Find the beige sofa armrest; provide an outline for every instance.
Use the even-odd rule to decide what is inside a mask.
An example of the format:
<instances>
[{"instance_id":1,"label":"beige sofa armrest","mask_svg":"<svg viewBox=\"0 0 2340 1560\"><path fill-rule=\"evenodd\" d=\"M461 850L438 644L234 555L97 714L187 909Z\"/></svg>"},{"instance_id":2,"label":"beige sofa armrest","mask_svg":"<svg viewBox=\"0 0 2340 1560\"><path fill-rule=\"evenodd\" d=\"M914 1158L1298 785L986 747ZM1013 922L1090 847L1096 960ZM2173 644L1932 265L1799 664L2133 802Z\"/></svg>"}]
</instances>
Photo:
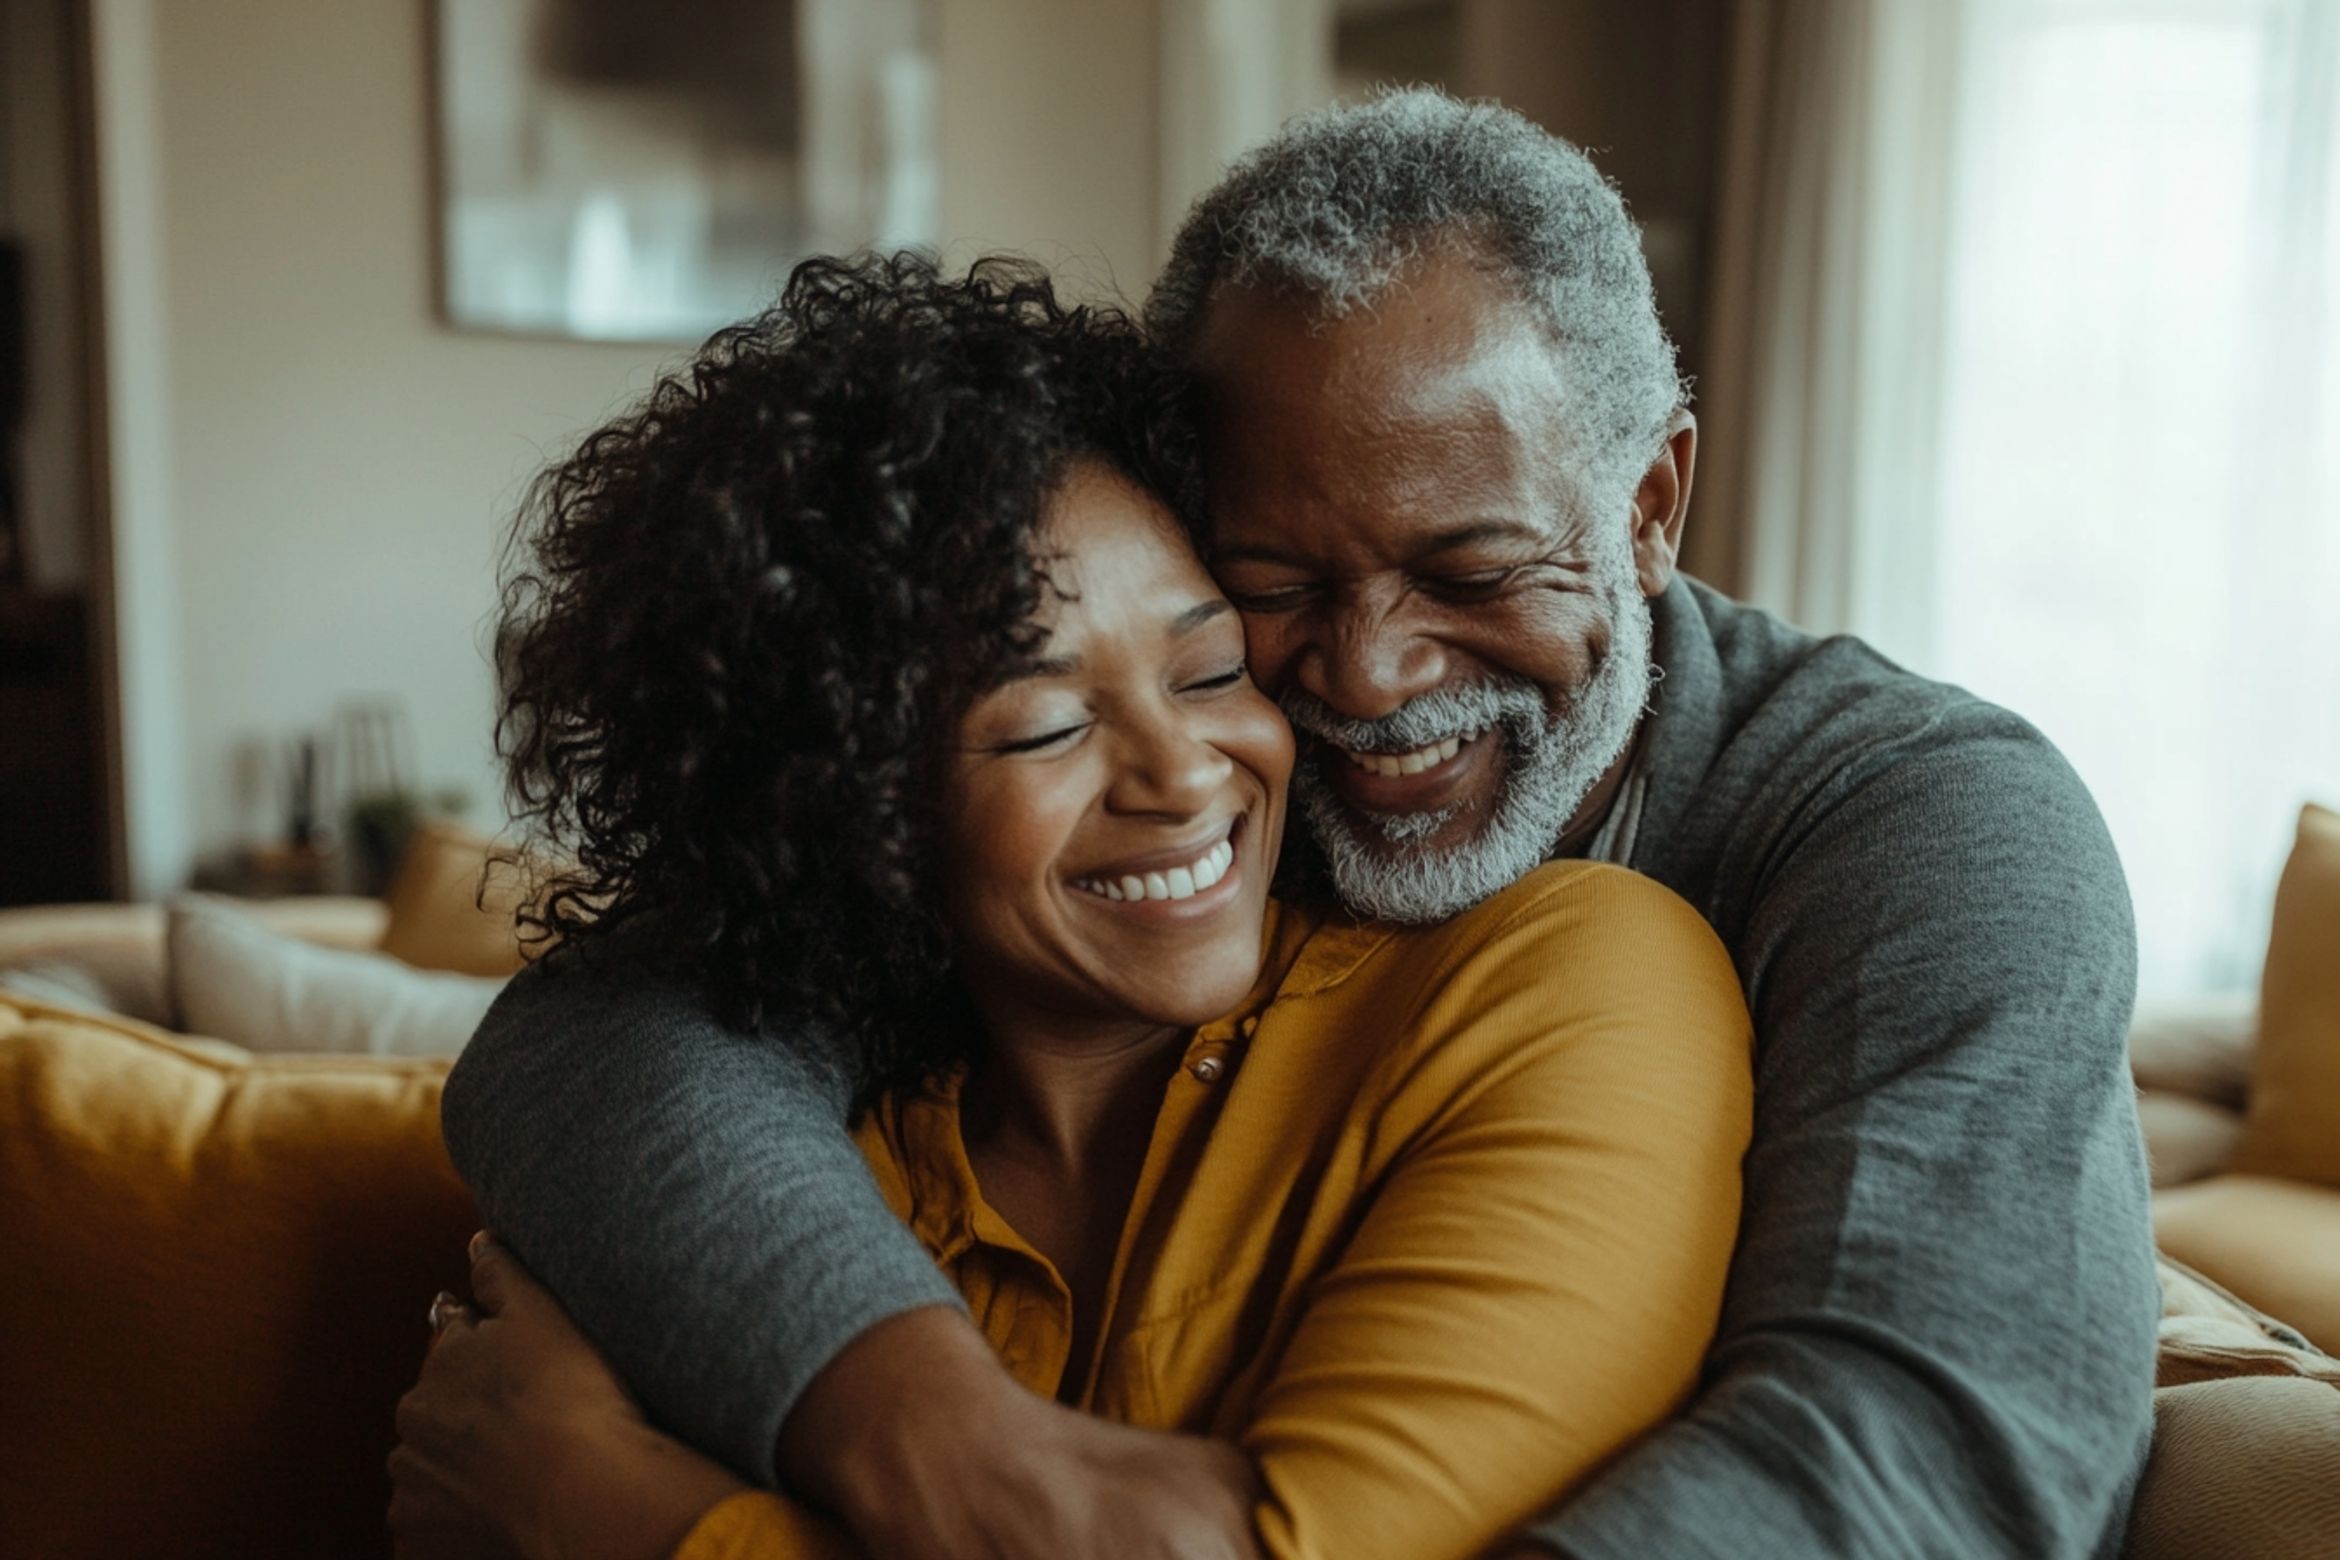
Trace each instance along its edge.
<instances>
[{"instance_id":1,"label":"beige sofa armrest","mask_svg":"<svg viewBox=\"0 0 2340 1560\"><path fill-rule=\"evenodd\" d=\"M2189 1184L2224 1170L2241 1137L2257 1024L2257 994L2248 991L2193 998L2153 1001L2140 1006L2129 1036L2132 1072L2139 1089L2139 1113L2155 1190Z\"/></svg>"},{"instance_id":2,"label":"beige sofa armrest","mask_svg":"<svg viewBox=\"0 0 2340 1560\"><path fill-rule=\"evenodd\" d=\"M91 903L42 905L0 908L0 967L40 961L74 958L84 954L115 951L159 956L164 918L159 904Z\"/></svg>"},{"instance_id":3,"label":"beige sofa armrest","mask_svg":"<svg viewBox=\"0 0 2340 1560\"><path fill-rule=\"evenodd\" d=\"M97 903L0 908L0 985L8 971L21 972L20 989L41 999L97 1008L165 1027L174 1027L165 962L166 910L159 904ZM350 896L300 896L280 899L238 901L239 907L271 931L329 946L366 950L380 945L389 912L380 900Z\"/></svg>"},{"instance_id":4,"label":"beige sofa armrest","mask_svg":"<svg viewBox=\"0 0 2340 1560\"><path fill-rule=\"evenodd\" d=\"M2190 1184L2225 1170L2243 1134L2243 1114L2238 1110L2175 1091L2148 1089L2139 1092L2138 1110L2154 1191Z\"/></svg>"},{"instance_id":5,"label":"beige sofa armrest","mask_svg":"<svg viewBox=\"0 0 2340 1560\"><path fill-rule=\"evenodd\" d=\"M2133 1074L2140 1089L2166 1091L2239 1111L2247 1096L2257 1029L2257 992L2243 991L2202 997L2159 1000L2140 1004L2130 1032L2129 1049Z\"/></svg>"},{"instance_id":6,"label":"beige sofa armrest","mask_svg":"<svg viewBox=\"0 0 2340 1560\"><path fill-rule=\"evenodd\" d=\"M161 958L165 926L164 907L154 903L86 903L0 908L0 966L116 952ZM353 896L299 896L280 899L236 901L241 909L263 924L284 934L335 947L366 948L378 946L387 922L387 907L378 899Z\"/></svg>"}]
</instances>

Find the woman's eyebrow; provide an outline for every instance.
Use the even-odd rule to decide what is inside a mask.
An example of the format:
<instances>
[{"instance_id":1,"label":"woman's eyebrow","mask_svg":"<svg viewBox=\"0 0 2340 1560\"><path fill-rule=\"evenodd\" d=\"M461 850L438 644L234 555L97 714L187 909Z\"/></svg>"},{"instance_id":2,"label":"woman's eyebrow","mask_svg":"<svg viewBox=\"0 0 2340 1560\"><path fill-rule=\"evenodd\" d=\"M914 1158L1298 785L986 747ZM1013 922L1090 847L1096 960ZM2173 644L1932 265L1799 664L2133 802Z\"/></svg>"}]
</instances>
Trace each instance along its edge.
<instances>
[{"instance_id":1,"label":"woman's eyebrow","mask_svg":"<svg viewBox=\"0 0 2340 1560\"><path fill-rule=\"evenodd\" d=\"M1003 672L991 686L993 691L1022 681L1068 677L1078 671L1081 663L1078 656L1056 656L1031 659L1017 662Z\"/></svg>"},{"instance_id":2,"label":"woman's eyebrow","mask_svg":"<svg viewBox=\"0 0 2340 1560\"><path fill-rule=\"evenodd\" d=\"M1019 661L1004 672L993 686L994 689L1024 681L1068 677L1078 672L1082 663L1078 655L1063 655ZM1183 637L1216 618L1233 610L1231 604L1222 596L1198 602L1178 614L1168 625L1167 632L1170 638Z\"/></svg>"},{"instance_id":3,"label":"woman's eyebrow","mask_svg":"<svg viewBox=\"0 0 2340 1560\"><path fill-rule=\"evenodd\" d=\"M1170 638L1182 637L1221 615L1233 610L1231 604L1223 597L1213 597L1188 608L1172 620L1168 627Z\"/></svg>"}]
</instances>

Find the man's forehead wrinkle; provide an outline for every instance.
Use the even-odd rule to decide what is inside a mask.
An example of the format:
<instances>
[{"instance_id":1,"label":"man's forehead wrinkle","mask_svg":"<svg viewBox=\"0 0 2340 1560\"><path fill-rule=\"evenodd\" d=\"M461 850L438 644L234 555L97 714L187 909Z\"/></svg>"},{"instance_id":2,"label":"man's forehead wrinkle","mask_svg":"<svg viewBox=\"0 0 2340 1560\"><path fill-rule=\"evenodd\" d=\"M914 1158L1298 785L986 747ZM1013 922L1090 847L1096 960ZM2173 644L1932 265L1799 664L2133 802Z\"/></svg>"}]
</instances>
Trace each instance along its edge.
<instances>
[{"instance_id":1,"label":"man's forehead wrinkle","mask_svg":"<svg viewBox=\"0 0 2340 1560\"><path fill-rule=\"evenodd\" d=\"M1340 553L1362 565L1367 553L1386 564L1409 561L1445 535L1470 527L1506 523L1555 538L1562 515L1538 475L1545 467L1540 451L1508 432L1482 395L1480 417L1428 417L1387 405L1374 412L1353 409L1334 426L1311 419L1326 438L1298 438L1268 446L1264 440L1228 474L1235 483L1219 506L1222 550L1258 549L1290 555Z\"/></svg>"},{"instance_id":2,"label":"man's forehead wrinkle","mask_svg":"<svg viewBox=\"0 0 2340 1560\"><path fill-rule=\"evenodd\" d=\"M1496 382L1474 368L1462 367L1416 382L1408 395L1388 397L1362 419L1365 433L1344 471L1353 488L1374 490L1363 501L1384 506L1399 505L1445 525L1476 516L1496 516L1548 524L1555 518L1547 483L1555 465L1549 423L1535 397L1520 386Z\"/></svg>"},{"instance_id":3,"label":"man's forehead wrinkle","mask_svg":"<svg viewBox=\"0 0 2340 1560\"><path fill-rule=\"evenodd\" d=\"M1511 299L1440 290L1423 299L1413 318L1389 317L1387 329L1364 328L1335 335L1321 388L1368 419L1388 422L1371 430L1378 435L1427 435L1474 426L1494 437L1515 434L1543 439L1566 432L1566 387L1562 361L1535 311Z\"/></svg>"},{"instance_id":4,"label":"man's forehead wrinkle","mask_svg":"<svg viewBox=\"0 0 2340 1560\"><path fill-rule=\"evenodd\" d=\"M1332 513L1364 519L1396 513L1417 516L1442 528L1492 516L1533 520L1542 506L1530 479L1530 453L1490 428L1455 422L1353 413L1338 437L1324 440L1300 439L1259 451L1243 476L1251 492L1230 493L1231 508L1240 514L1260 509Z\"/></svg>"}]
</instances>

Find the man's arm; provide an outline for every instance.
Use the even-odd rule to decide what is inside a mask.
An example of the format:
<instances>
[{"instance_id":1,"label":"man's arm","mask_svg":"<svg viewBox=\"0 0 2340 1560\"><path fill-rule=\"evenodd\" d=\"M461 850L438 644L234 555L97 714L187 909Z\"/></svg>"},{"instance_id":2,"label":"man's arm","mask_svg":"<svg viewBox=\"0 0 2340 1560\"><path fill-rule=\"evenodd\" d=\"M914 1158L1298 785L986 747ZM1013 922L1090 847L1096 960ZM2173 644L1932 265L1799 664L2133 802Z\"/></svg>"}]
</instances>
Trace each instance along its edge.
<instances>
[{"instance_id":1,"label":"man's arm","mask_svg":"<svg viewBox=\"0 0 2340 1560\"><path fill-rule=\"evenodd\" d=\"M1651 881L1605 867L1573 877L1549 872L1504 896L1499 927L1474 919L1472 939L1406 1035L1397 1038L1359 1113L1372 1135L1403 1146L1386 1172L1373 1173L1335 1261L1311 1281L1288 1343L1268 1345L1266 1377L1237 1440L1256 1461L1263 1493L1255 1517L1262 1550L1276 1560L1467 1560L1586 1478L1690 1398L1719 1309L1739 1214L1738 1178L1751 1120L1750 1024L1727 953L1694 909Z\"/></svg>"},{"instance_id":2,"label":"man's arm","mask_svg":"<svg viewBox=\"0 0 2340 1560\"><path fill-rule=\"evenodd\" d=\"M2157 1294L2125 1035L2135 980L2133 928L2118 862L2087 793L2046 742L2011 718L1989 711L1953 736L1933 726L1846 765L1786 832L1744 928L1730 928L1758 1027L1756 1131L1745 1174L1746 1214L1706 1391L1689 1411L1627 1456L1529 1537L1577 1560L1650 1556L2089 1556L2115 1553L2149 1434Z\"/></svg>"},{"instance_id":3,"label":"man's arm","mask_svg":"<svg viewBox=\"0 0 2340 1560\"><path fill-rule=\"evenodd\" d=\"M521 973L494 1005L447 1082L442 1111L447 1148L491 1227L551 1289L637 1394L651 1418L758 1484L771 1486L780 1429L809 1383L859 1334L907 1311L961 1303L927 1253L885 1204L846 1129L847 1082L815 1049L724 1028L692 993L597 961L561 956Z\"/></svg>"},{"instance_id":4,"label":"man's arm","mask_svg":"<svg viewBox=\"0 0 2340 1560\"><path fill-rule=\"evenodd\" d=\"M1247 1548L1248 1506L1234 1449L1114 1426L1033 1395L1011 1377L964 1315L955 1291L882 1199L844 1125L848 1091L837 1070L780 1042L724 1028L692 992L610 964L563 957L522 973L497 1002L448 1080L442 1114L449 1151L501 1242L527 1262L619 1373L653 1422L762 1487L780 1484L841 1519L864 1550L896 1560L947 1560L977 1542L1002 1560L1054 1560L1084 1552L1142 1560L1236 1557Z\"/></svg>"},{"instance_id":5,"label":"man's arm","mask_svg":"<svg viewBox=\"0 0 2340 1560\"><path fill-rule=\"evenodd\" d=\"M1256 1466L1258 1499L1250 1518L1260 1552L1277 1560L1467 1560L1687 1399L1718 1310L1738 1219L1737 1177L1750 1126L1749 1022L1727 954L1693 909L1650 881L1603 869L1544 877L1507 897L1499 924L1480 923L1407 1035L1392 1039L1354 1125L1387 1155L1334 1262L1313 1280L1288 1336L1270 1328L1257 1395L1241 1388L1238 1443ZM714 1512L674 1560L800 1555L802 1514L765 1495ZM1234 1458L1237 1488L1249 1482L1231 1446L1122 1429L1133 1444ZM1131 1558L1125 1543L1070 1540L1040 1553ZM962 1520L944 1553L1000 1553ZM1158 1504L1144 1486L1107 1485L1119 1506ZM1044 1472L1026 1445L1013 1443L1030 1479Z\"/></svg>"}]
</instances>

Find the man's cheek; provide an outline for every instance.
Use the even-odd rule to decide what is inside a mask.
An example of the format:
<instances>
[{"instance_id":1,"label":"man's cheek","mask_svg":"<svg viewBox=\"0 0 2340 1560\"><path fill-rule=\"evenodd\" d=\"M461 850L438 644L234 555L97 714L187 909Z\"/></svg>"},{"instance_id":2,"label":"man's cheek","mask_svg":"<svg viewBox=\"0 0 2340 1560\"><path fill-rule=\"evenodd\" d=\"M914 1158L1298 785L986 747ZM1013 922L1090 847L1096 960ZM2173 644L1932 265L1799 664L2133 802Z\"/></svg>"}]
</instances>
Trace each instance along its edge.
<instances>
[{"instance_id":1,"label":"man's cheek","mask_svg":"<svg viewBox=\"0 0 2340 1560\"><path fill-rule=\"evenodd\" d=\"M1614 638L1614 624L1599 604L1576 592L1538 591L1506 603L1509 610L1488 616L1484 624L1483 656L1518 678L1540 686L1563 701L1594 674Z\"/></svg>"}]
</instances>

